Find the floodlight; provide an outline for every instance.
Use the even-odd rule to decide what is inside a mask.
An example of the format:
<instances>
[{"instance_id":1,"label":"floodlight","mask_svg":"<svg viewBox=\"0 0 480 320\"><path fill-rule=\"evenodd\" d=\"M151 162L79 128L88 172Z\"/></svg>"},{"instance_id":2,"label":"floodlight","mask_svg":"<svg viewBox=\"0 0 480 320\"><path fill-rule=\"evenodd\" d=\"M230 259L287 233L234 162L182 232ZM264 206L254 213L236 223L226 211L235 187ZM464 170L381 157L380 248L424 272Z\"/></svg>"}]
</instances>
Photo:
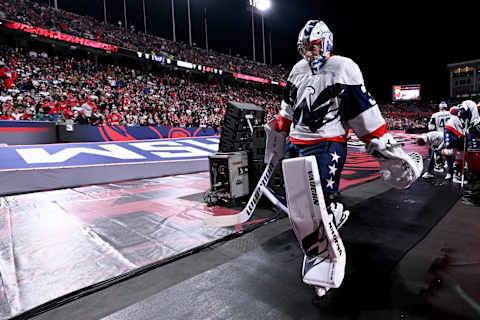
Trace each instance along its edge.
<instances>
[{"instance_id":1,"label":"floodlight","mask_svg":"<svg viewBox=\"0 0 480 320\"><path fill-rule=\"evenodd\" d=\"M265 11L269 9L271 6L271 1L269 0L249 0L250 5L256 8L261 11Z\"/></svg>"}]
</instances>

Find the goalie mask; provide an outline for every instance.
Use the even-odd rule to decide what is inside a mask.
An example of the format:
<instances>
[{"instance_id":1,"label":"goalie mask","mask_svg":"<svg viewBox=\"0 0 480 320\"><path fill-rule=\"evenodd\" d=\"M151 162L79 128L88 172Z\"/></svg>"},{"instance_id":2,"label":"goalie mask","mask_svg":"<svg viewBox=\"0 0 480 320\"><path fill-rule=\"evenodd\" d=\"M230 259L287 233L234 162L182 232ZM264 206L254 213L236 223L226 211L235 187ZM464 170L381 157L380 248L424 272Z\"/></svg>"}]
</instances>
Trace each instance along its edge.
<instances>
[{"instance_id":1,"label":"goalie mask","mask_svg":"<svg viewBox=\"0 0 480 320\"><path fill-rule=\"evenodd\" d=\"M324 64L333 49L333 35L325 23L319 20L309 20L299 33L297 44L297 48L300 54L309 64L314 75L318 72Z\"/></svg>"}]
</instances>

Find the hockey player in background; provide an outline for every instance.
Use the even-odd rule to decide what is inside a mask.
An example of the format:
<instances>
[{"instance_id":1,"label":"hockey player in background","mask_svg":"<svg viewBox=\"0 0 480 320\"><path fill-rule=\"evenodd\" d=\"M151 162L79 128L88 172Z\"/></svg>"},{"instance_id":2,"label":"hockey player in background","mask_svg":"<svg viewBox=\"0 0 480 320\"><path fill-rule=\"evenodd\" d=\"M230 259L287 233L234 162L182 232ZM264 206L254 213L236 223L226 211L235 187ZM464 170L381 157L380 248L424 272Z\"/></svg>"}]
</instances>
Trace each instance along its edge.
<instances>
[{"instance_id":1,"label":"hockey player in background","mask_svg":"<svg viewBox=\"0 0 480 320\"><path fill-rule=\"evenodd\" d=\"M429 131L438 131L443 137L446 123L447 123L450 117L450 112L449 112L447 103L443 100L439 105L439 111L433 114L430 119L428 126ZM435 172L444 172L444 164L443 157L434 152L430 154L432 154L434 158L433 166ZM431 174L432 171L427 171L424 178L428 178L429 176L428 172ZM429 164L430 167L430 161Z\"/></svg>"},{"instance_id":2,"label":"hockey player in background","mask_svg":"<svg viewBox=\"0 0 480 320\"><path fill-rule=\"evenodd\" d=\"M309 20L300 32L297 44L298 51L303 58L291 70L284 93L278 120L272 126L275 130L289 133L290 142L282 165L285 179L285 186L290 219L301 247L305 254L302 273L304 282L316 287L316 293L320 296L325 294L329 288L337 288L343 280L345 264L345 249L337 230L342 226L348 216L348 212L343 212L343 205L335 200L334 195L338 192L340 177L347 157L347 144L346 140L350 127L366 145L366 149L379 160L384 179L398 188L408 188L420 175L423 168L422 164L409 157L398 145L393 137L387 132L386 125L376 102L366 89L362 74L357 64L348 58L332 54L334 37L324 22L317 20Z\"/></svg>"},{"instance_id":3,"label":"hockey player in background","mask_svg":"<svg viewBox=\"0 0 480 320\"><path fill-rule=\"evenodd\" d=\"M445 179L453 179L453 182L460 183L460 176L462 171L463 159L465 132L467 132L469 128L474 128L480 124L480 118L478 109L476 103L470 100L465 100L459 105L451 108L450 111L451 117L445 126L444 137L444 142L445 144L442 153L447 159L448 171Z\"/></svg>"},{"instance_id":4,"label":"hockey player in background","mask_svg":"<svg viewBox=\"0 0 480 320\"><path fill-rule=\"evenodd\" d=\"M429 159L426 172L421 176L426 179L432 178L434 177L433 172L435 164L435 160L437 157L441 157L441 152L444 144L443 141L443 132L441 133L435 130L427 133L420 136L416 138L416 143L421 146L426 145L429 149Z\"/></svg>"},{"instance_id":5,"label":"hockey player in background","mask_svg":"<svg viewBox=\"0 0 480 320\"><path fill-rule=\"evenodd\" d=\"M440 132L443 136L445 126L450 117L450 113L448 110L448 106L446 102L442 101L439 105L439 111L433 114L430 119L428 126L429 131L433 131L434 130Z\"/></svg>"}]
</instances>

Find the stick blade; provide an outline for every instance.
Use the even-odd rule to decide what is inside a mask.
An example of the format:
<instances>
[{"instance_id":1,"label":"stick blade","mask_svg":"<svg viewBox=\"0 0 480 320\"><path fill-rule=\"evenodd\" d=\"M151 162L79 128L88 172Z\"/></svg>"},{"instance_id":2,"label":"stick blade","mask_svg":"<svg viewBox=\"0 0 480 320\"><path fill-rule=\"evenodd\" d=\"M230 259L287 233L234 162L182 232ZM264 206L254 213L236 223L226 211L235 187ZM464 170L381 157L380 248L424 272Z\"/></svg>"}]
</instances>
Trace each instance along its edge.
<instances>
[{"instance_id":1,"label":"stick blade","mask_svg":"<svg viewBox=\"0 0 480 320\"><path fill-rule=\"evenodd\" d=\"M230 215L214 216L210 215L206 217L203 221L205 226L208 227L227 227L232 226L243 223L244 222L249 219L244 217L243 211L241 212L236 214Z\"/></svg>"},{"instance_id":2,"label":"stick blade","mask_svg":"<svg viewBox=\"0 0 480 320\"><path fill-rule=\"evenodd\" d=\"M235 215L214 216L210 216L210 215L205 218L203 222L206 227L224 227L233 226L240 223L239 220L239 214L233 214Z\"/></svg>"}]
</instances>

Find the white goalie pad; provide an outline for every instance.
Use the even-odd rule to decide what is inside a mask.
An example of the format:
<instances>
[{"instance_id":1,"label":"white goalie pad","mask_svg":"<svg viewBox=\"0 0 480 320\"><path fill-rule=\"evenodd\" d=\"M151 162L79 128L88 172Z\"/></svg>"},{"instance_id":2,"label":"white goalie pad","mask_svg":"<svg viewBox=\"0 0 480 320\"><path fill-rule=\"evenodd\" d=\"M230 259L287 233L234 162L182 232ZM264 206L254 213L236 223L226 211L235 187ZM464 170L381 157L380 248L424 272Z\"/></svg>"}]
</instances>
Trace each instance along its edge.
<instances>
[{"instance_id":1,"label":"white goalie pad","mask_svg":"<svg viewBox=\"0 0 480 320\"><path fill-rule=\"evenodd\" d=\"M399 189L407 189L421 176L423 169L423 159L421 155L415 152L406 153L390 134L386 134L379 139L373 139L368 146L367 151L373 155L380 164L380 172L384 181L393 187Z\"/></svg>"},{"instance_id":2,"label":"white goalie pad","mask_svg":"<svg viewBox=\"0 0 480 320\"><path fill-rule=\"evenodd\" d=\"M306 256L302 272L305 283L319 287L338 288L341 284L344 277L346 258L345 248L336 227L333 213L326 208L315 156L304 157L284 160L282 164L290 219L293 229L302 249Z\"/></svg>"}]
</instances>

